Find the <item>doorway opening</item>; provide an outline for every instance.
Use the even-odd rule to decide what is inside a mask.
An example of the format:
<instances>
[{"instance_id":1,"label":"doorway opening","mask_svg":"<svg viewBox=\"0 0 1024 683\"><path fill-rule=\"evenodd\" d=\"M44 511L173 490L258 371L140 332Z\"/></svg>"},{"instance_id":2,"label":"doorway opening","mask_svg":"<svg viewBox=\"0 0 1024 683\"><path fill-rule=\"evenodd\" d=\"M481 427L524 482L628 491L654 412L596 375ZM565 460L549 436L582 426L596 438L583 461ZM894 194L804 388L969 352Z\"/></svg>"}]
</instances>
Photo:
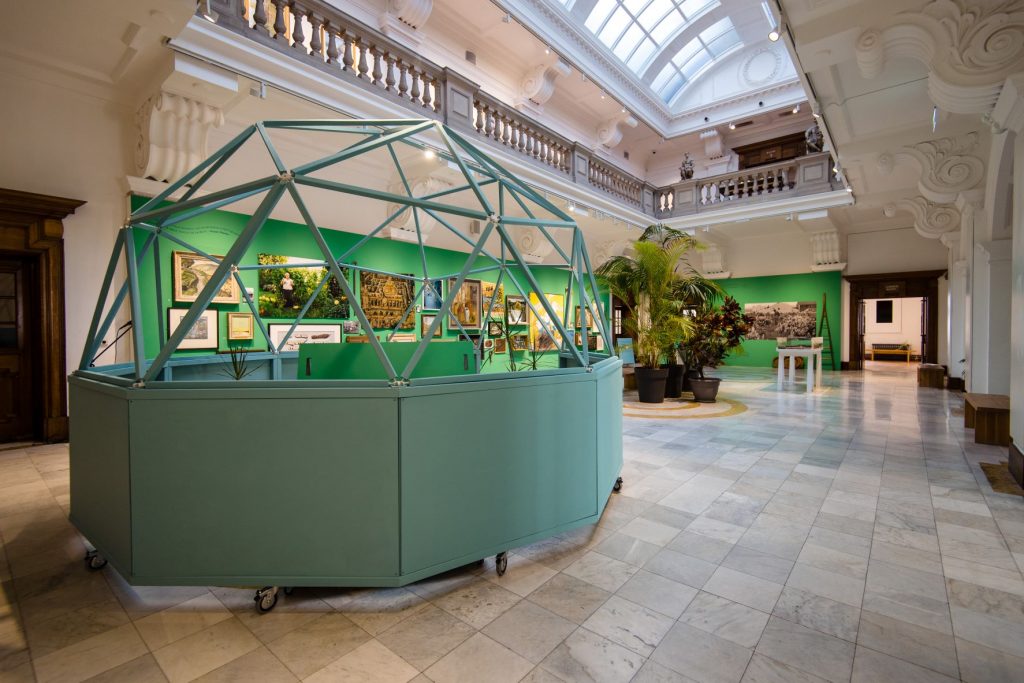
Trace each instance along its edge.
<instances>
[{"instance_id":1,"label":"doorway opening","mask_svg":"<svg viewBox=\"0 0 1024 683\"><path fill-rule=\"evenodd\" d=\"M864 370L889 374L905 374L915 372L927 342L924 326L927 320L927 299L923 297L903 297L888 299L864 299Z\"/></svg>"}]
</instances>

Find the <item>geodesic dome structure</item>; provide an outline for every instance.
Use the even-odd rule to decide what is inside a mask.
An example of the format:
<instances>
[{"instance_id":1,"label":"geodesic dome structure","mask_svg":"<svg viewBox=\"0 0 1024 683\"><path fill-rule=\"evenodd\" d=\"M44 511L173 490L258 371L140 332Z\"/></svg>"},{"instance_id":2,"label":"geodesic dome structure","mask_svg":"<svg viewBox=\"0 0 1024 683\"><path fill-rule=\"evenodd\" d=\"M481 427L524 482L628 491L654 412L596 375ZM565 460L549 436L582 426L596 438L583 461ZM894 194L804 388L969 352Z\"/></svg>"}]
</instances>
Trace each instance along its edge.
<instances>
[{"instance_id":1,"label":"geodesic dome structure","mask_svg":"<svg viewBox=\"0 0 1024 683\"><path fill-rule=\"evenodd\" d=\"M589 367L588 326L593 324L609 350L612 342L582 233L573 219L545 196L526 184L456 131L432 119L395 120L277 120L254 123L187 174L133 212L117 236L90 328L79 371L86 371L125 300L130 305L135 384L156 380L173 354L228 280L234 280L272 354L280 354L319 292L333 280L347 298L381 365L381 378L395 384L406 383L445 317L452 321L469 338L457 316L450 315L456 295L467 278L481 272L497 272L497 286L522 295L533 316L551 339L559 340L558 352L580 366ZM305 226L327 273L316 292L306 301L284 338L275 343L240 275L262 267L251 252L253 241L273 214L290 202ZM404 366L396 367L380 342L344 271L387 275L414 284L415 295L386 338L391 340L428 287L441 298L433 283L446 278L453 282L429 328ZM156 299L160 301L159 253L161 242L183 248L217 264L175 330L165 337L162 318L158 323L159 352L147 359L140 271L149 258L156 273ZM252 206L251 216L223 256L213 256L170 228L217 209ZM421 254L419 272L410 274L360 265L360 248L401 222ZM387 218L343 251L329 245L325 233L358 202L380 202ZM430 272L427 255L428 225L469 248L463 265L456 271ZM224 167L245 148L250 156L253 145L262 150L270 173L263 176L246 167L250 180L217 184ZM547 264L563 269L566 281L562 310L556 310L538 282L533 267L546 254ZM410 152L446 165L446 183L410 182ZM384 189L353 181L372 161L390 166L398 182ZM287 157L296 136L314 136L330 153L297 163ZM581 315L575 330L570 322L573 301L592 315ZM115 289L112 284L123 258L126 280ZM480 319L486 323L495 305L494 297ZM314 192L319 203L309 201Z\"/></svg>"}]
</instances>

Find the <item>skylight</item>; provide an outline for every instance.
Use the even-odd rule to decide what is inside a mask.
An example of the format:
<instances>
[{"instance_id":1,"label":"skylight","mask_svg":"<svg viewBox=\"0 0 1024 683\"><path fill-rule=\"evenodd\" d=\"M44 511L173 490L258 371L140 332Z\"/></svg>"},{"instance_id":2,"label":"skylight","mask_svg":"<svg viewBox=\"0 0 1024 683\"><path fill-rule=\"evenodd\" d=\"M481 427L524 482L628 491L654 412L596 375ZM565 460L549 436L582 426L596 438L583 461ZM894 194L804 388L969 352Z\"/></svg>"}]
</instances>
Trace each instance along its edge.
<instances>
[{"instance_id":1,"label":"skylight","mask_svg":"<svg viewBox=\"0 0 1024 683\"><path fill-rule=\"evenodd\" d=\"M661 70L651 83L651 87L666 103L671 102L687 82L693 80L696 76L716 59L742 44L739 36L730 18L726 16L718 20L684 45L677 53Z\"/></svg>"}]
</instances>

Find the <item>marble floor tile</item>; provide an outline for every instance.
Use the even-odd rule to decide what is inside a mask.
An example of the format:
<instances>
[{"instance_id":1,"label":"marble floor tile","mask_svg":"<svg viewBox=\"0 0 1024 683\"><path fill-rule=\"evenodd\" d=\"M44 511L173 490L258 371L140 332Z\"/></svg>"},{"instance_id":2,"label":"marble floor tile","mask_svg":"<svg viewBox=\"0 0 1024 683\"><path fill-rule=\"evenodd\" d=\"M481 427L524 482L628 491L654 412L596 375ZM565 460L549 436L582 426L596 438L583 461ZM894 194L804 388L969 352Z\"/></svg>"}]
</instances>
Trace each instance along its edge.
<instances>
[{"instance_id":1,"label":"marble floor tile","mask_svg":"<svg viewBox=\"0 0 1024 683\"><path fill-rule=\"evenodd\" d=\"M959 676L956 652L952 635L935 631L866 610L862 610L857 639L858 644L922 666L953 677Z\"/></svg>"},{"instance_id":2,"label":"marble floor tile","mask_svg":"<svg viewBox=\"0 0 1024 683\"><path fill-rule=\"evenodd\" d=\"M644 567L647 571L658 574L672 580L697 588L702 587L715 571L717 565L668 549L664 549L646 563Z\"/></svg>"},{"instance_id":3,"label":"marble floor tile","mask_svg":"<svg viewBox=\"0 0 1024 683\"><path fill-rule=\"evenodd\" d=\"M743 676L752 655L752 651L735 643L684 623L678 621L670 630L653 654L650 660L676 672L706 683L737 683Z\"/></svg>"},{"instance_id":4,"label":"marble floor tile","mask_svg":"<svg viewBox=\"0 0 1024 683\"><path fill-rule=\"evenodd\" d=\"M616 532L596 546L595 550L600 553L631 565L642 566L661 550L660 546L620 533Z\"/></svg>"},{"instance_id":5,"label":"marble floor tile","mask_svg":"<svg viewBox=\"0 0 1024 683\"><path fill-rule=\"evenodd\" d=\"M690 604L678 621L684 623L751 649L756 645L769 618L768 614L706 592L701 592Z\"/></svg>"},{"instance_id":6,"label":"marble floor tile","mask_svg":"<svg viewBox=\"0 0 1024 683\"><path fill-rule=\"evenodd\" d=\"M534 667L530 662L499 643L478 632L429 668L423 673L434 683L459 683L470 680L479 680L499 683L520 681Z\"/></svg>"},{"instance_id":7,"label":"marble floor tile","mask_svg":"<svg viewBox=\"0 0 1024 683\"><path fill-rule=\"evenodd\" d=\"M167 683L167 679L152 654L147 653L127 662L88 679L88 683ZM269 683L276 683L277 679L282 682L299 680L288 674L290 678L284 679L267 678ZM278 661L277 666L284 667Z\"/></svg>"},{"instance_id":8,"label":"marble floor tile","mask_svg":"<svg viewBox=\"0 0 1024 683\"><path fill-rule=\"evenodd\" d=\"M582 623L612 595L603 589L565 574L558 574L530 595L528 599L550 611L578 624Z\"/></svg>"},{"instance_id":9,"label":"marble floor tile","mask_svg":"<svg viewBox=\"0 0 1024 683\"><path fill-rule=\"evenodd\" d=\"M313 683L406 683L419 675L419 671L376 640L370 640L303 680Z\"/></svg>"},{"instance_id":10,"label":"marble floor tile","mask_svg":"<svg viewBox=\"0 0 1024 683\"><path fill-rule=\"evenodd\" d=\"M836 683L848 681L851 675L855 649L854 644L774 616L770 619L756 648L756 652L798 669Z\"/></svg>"},{"instance_id":11,"label":"marble floor tile","mask_svg":"<svg viewBox=\"0 0 1024 683\"><path fill-rule=\"evenodd\" d=\"M644 663L644 658L632 651L584 628L580 628L571 635L552 652L540 665L543 669L564 681L591 681L603 683L625 683L632 680Z\"/></svg>"},{"instance_id":12,"label":"marble floor tile","mask_svg":"<svg viewBox=\"0 0 1024 683\"><path fill-rule=\"evenodd\" d=\"M231 614L211 592L205 594L161 611L147 616L135 622L136 628L148 647L153 651L182 638L205 629L227 619L231 618Z\"/></svg>"},{"instance_id":13,"label":"marble floor tile","mask_svg":"<svg viewBox=\"0 0 1024 683\"><path fill-rule=\"evenodd\" d=\"M297 676L302 679L310 675L369 640L371 636L342 614L334 613L323 615L295 630L267 644L267 648ZM167 647L174 648L178 643Z\"/></svg>"},{"instance_id":14,"label":"marble floor tile","mask_svg":"<svg viewBox=\"0 0 1024 683\"><path fill-rule=\"evenodd\" d=\"M190 681L218 668L260 647L259 641L237 620L232 618L169 644L152 652L170 683ZM290 667L296 675L301 676L313 672ZM310 657L316 657L315 653L310 653ZM297 657L293 662L298 663Z\"/></svg>"},{"instance_id":15,"label":"marble floor tile","mask_svg":"<svg viewBox=\"0 0 1024 683\"><path fill-rule=\"evenodd\" d=\"M569 635L577 629L577 624L555 614L529 601L522 601L483 629L483 633L535 664L540 662ZM419 665L401 650L395 650L412 663ZM598 612L589 618L594 620Z\"/></svg>"},{"instance_id":16,"label":"marble floor tile","mask_svg":"<svg viewBox=\"0 0 1024 683\"><path fill-rule=\"evenodd\" d=\"M868 561L867 557L855 555L831 548L822 546L809 541L804 546L797 559L797 563L856 579L864 579L867 573Z\"/></svg>"},{"instance_id":17,"label":"marble floor tile","mask_svg":"<svg viewBox=\"0 0 1024 683\"><path fill-rule=\"evenodd\" d=\"M736 545L721 563L721 565L780 585L785 583L794 565L791 561L742 546Z\"/></svg>"},{"instance_id":18,"label":"marble floor tile","mask_svg":"<svg viewBox=\"0 0 1024 683\"><path fill-rule=\"evenodd\" d=\"M42 683L74 683L84 680L139 657L147 652L146 646L131 624L125 624L100 634L78 641L64 648L49 653L33 661L36 677Z\"/></svg>"},{"instance_id":19,"label":"marble floor tile","mask_svg":"<svg viewBox=\"0 0 1024 683\"><path fill-rule=\"evenodd\" d=\"M652 661L647 661L641 668L637 675L632 679L631 683L696 683L693 679L687 677Z\"/></svg>"},{"instance_id":20,"label":"marble floor tile","mask_svg":"<svg viewBox=\"0 0 1024 683\"><path fill-rule=\"evenodd\" d=\"M618 533L638 539L657 546L664 546L672 540L679 533L680 529L641 517L636 517L619 529Z\"/></svg>"},{"instance_id":21,"label":"marble floor tile","mask_svg":"<svg viewBox=\"0 0 1024 683\"><path fill-rule=\"evenodd\" d=\"M939 673L864 647L857 647L854 662L851 683L875 683L879 681L898 681L902 683L956 683L957 679L952 678Z\"/></svg>"},{"instance_id":22,"label":"marble floor tile","mask_svg":"<svg viewBox=\"0 0 1024 683\"><path fill-rule=\"evenodd\" d=\"M493 559L489 559L486 565L488 570L482 575L486 580L524 598L545 583L557 573L553 569L532 561L521 555L512 553L507 556L507 564L506 573L502 576L497 575L496 571L492 571Z\"/></svg>"},{"instance_id":23,"label":"marble floor tile","mask_svg":"<svg viewBox=\"0 0 1024 683\"><path fill-rule=\"evenodd\" d=\"M37 659L91 637L96 636L122 625L129 623L129 618L116 599L112 598L63 614L48 620L27 625L25 636L32 651L32 657ZM14 649L0 637L0 651ZM0 622L4 621L3 610L0 608ZM13 627L14 617L8 617Z\"/></svg>"},{"instance_id":24,"label":"marble floor tile","mask_svg":"<svg viewBox=\"0 0 1024 683\"><path fill-rule=\"evenodd\" d=\"M1018 657L974 643L956 638L956 653L959 661L962 680L972 683L1003 683L1020 679L1020 672L1024 670L1024 658Z\"/></svg>"},{"instance_id":25,"label":"marble floor tile","mask_svg":"<svg viewBox=\"0 0 1024 683\"><path fill-rule=\"evenodd\" d=\"M692 587L644 570L640 570L635 574L617 591L617 595L630 601L675 619L679 617L697 594L699 590Z\"/></svg>"},{"instance_id":26,"label":"marble floor tile","mask_svg":"<svg viewBox=\"0 0 1024 683\"><path fill-rule=\"evenodd\" d=\"M617 596L613 596L583 623L583 627L629 649L645 658L649 656L673 624L673 619Z\"/></svg>"},{"instance_id":27,"label":"marble floor tile","mask_svg":"<svg viewBox=\"0 0 1024 683\"><path fill-rule=\"evenodd\" d=\"M806 627L852 642L856 642L860 613L858 608L812 593L788 586L783 591L772 613L776 616Z\"/></svg>"},{"instance_id":28,"label":"marble floor tile","mask_svg":"<svg viewBox=\"0 0 1024 683\"><path fill-rule=\"evenodd\" d=\"M684 530L670 543L666 547L671 550L714 564L719 564L733 548L733 544L706 536Z\"/></svg>"},{"instance_id":29,"label":"marble floor tile","mask_svg":"<svg viewBox=\"0 0 1024 683\"><path fill-rule=\"evenodd\" d=\"M435 606L430 605L377 636L380 642L419 670L424 670L471 636L476 632L471 626ZM507 616L525 603L520 603L493 622L491 626Z\"/></svg>"},{"instance_id":30,"label":"marble floor tile","mask_svg":"<svg viewBox=\"0 0 1024 683\"><path fill-rule=\"evenodd\" d=\"M742 683L826 683L824 679L755 652L742 679Z\"/></svg>"},{"instance_id":31,"label":"marble floor tile","mask_svg":"<svg viewBox=\"0 0 1024 683\"><path fill-rule=\"evenodd\" d=\"M765 612L771 612L783 588L782 585L724 567L719 567L708 581L702 586L704 591L711 593Z\"/></svg>"},{"instance_id":32,"label":"marble floor tile","mask_svg":"<svg viewBox=\"0 0 1024 683\"><path fill-rule=\"evenodd\" d=\"M300 680L286 668L287 667L264 647L259 647L196 679L196 683L241 683L245 681L259 681L259 683L290 683ZM124 678L126 682L134 679Z\"/></svg>"},{"instance_id":33,"label":"marble floor tile","mask_svg":"<svg viewBox=\"0 0 1024 683\"><path fill-rule=\"evenodd\" d=\"M474 582L461 589L437 598L433 601L435 605L477 629L482 629L522 599L514 593L480 578Z\"/></svg>"},{"instance_id":34,"label":"marble floor tile","mask_svg":"<svg viewBox=\"0 0 1024 683\"><path fill-rule=\"evenodd\" d=\"M863 603L864 609L913 623L939 632L952 633L945 585L941 576L872 559L869 568Z\"/></svg>"}]
</instances>

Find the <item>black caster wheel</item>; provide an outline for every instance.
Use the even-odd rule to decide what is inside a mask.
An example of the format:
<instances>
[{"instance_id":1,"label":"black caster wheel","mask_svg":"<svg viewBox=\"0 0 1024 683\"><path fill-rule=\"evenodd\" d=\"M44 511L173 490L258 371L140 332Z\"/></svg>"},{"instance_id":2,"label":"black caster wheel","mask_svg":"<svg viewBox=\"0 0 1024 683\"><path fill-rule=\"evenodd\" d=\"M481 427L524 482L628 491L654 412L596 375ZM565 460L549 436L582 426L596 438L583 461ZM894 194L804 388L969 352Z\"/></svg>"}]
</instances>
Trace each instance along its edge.
<instances>
[{"instance_id":1,"label":"black caster wheel","mask_svg":"<svg viewBox=\"0 0 1024 683\"><path fill-rule=\"evenodd\" d=\"M508 561L507 552L502 552L495 556L496 572L498 576L502 576L506 573Z\"/></svg>"},{"instance_id":2,"label":"black caster wheel","mask_svg":"<svg viewBox=\"0 0 1024 683\"><path fill-rule=\"evenodd\" d=\"M262 613L270 612L276 606L278 599L278 588L270 586L256 591L254 599L258 610Z\"/></svg>"},{"instance_id":3,"label":"black caster wheel","mask_svg":"<svg viewBox=\"0 0 1024 683\"><path fill-rule=\"evenodd\" d=\"M94 550L87 552L85 559L86 565L89 570L94 571L100 570L108 564L108 561Z\"/></svg>"},{"instance_id":4,"label":"black caster wheel","mask_svg":"<svg viewBox=\"0 0 1024 683\"><path fill-rule=\"evenodd\" d=\"M283 590L285 595L288 596L292 594L296 588L292 587L285 587Z\"/></svg>"},{"instance_id":5,"label":"black caster wheel","mask_svg":"<svg viewBox=\"0 0 1024 683\"><path fill-rule=\"evenodd\" d=\"M613 491L617 493L621 491L623 485L623 481L622 477L618 477L615 482L613 486Z\"/></svg>"}]
</instances>

